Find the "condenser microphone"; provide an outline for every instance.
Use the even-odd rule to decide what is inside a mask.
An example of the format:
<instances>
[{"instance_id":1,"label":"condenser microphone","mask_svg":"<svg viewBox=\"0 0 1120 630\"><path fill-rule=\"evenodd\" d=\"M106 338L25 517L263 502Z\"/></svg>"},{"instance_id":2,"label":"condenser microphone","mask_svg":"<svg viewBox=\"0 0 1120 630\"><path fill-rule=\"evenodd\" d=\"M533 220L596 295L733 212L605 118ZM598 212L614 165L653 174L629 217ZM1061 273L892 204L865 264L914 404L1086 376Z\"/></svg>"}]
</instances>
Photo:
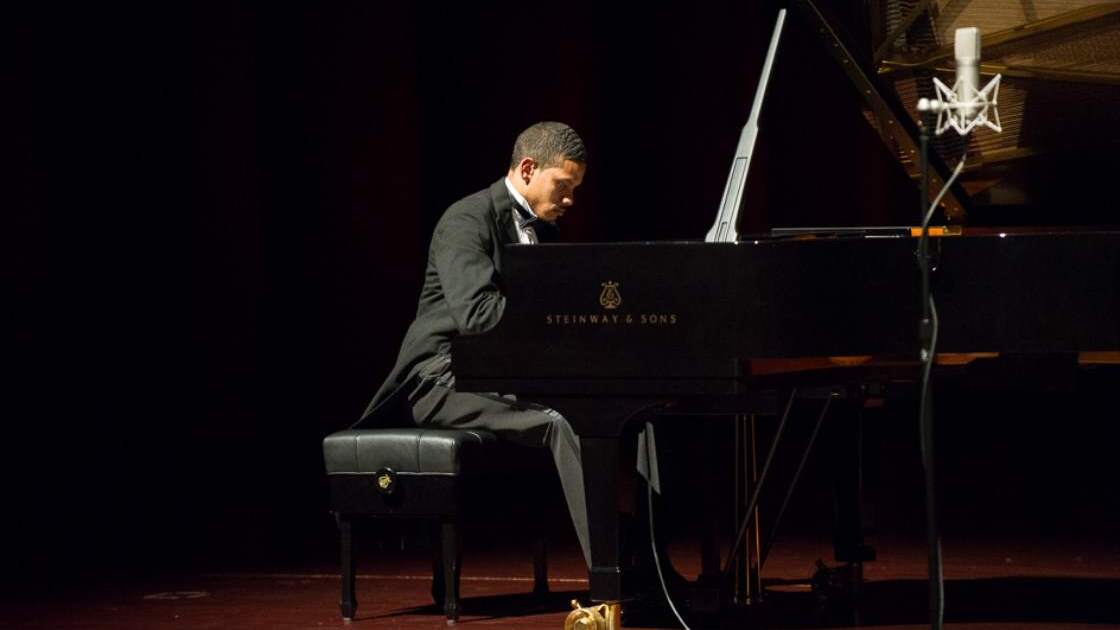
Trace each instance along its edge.
<instances>
[{"instance_id":1,"label":"condenser microphone","mask_svg":"<svg viewBox=\"0 0 1120 630\"><path fill-rule=\"evenodd\" d=\"M951 88L934 76L935 99L921 98L918 103L919 111L937 113L935 133L939 135L951 128L961 135L966 135L978 126L986 127L998 133L1002 130L998 114L998 91L1001 75L997 74L986 86L980 88L979 71L981 42L978 27L968 27L955 30L955 42L956 80Z\"/></svg>"},{"instance_id":2,"label":"condenser microphone","mask_svg":"<svg viewBox=\"0 0 1120 630\"><path fill-rule=\"evenodd\" d=\"M979 69L981 45L979 29L975 27L958 28L955 32L955 44L956 80L953 87L962 106L960 112L964 121L971 121L977 112L976 99L980 84Z\"/></svg>"}]
</instances>

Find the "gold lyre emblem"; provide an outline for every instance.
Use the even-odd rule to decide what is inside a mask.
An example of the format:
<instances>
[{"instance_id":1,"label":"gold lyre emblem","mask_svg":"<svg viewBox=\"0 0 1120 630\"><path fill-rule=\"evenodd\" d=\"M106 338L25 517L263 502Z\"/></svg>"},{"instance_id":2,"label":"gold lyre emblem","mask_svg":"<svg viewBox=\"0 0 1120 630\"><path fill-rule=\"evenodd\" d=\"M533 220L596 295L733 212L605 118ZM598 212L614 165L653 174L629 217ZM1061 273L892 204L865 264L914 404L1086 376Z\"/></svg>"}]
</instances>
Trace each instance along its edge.
<instances>
[{"instance_id":1,"label":"gold lyre emblem","mask_svg":"<svg viewBox=\"0 0 1120 630\"><path fill-rule=\"evenodd\" d=\"M608 310L613 310L618 308L621 303L621 297L618 288L620 283L612 281L600 283L603 288L599 298L599 302L601 306Z\"/></svg>"}]
</instances>

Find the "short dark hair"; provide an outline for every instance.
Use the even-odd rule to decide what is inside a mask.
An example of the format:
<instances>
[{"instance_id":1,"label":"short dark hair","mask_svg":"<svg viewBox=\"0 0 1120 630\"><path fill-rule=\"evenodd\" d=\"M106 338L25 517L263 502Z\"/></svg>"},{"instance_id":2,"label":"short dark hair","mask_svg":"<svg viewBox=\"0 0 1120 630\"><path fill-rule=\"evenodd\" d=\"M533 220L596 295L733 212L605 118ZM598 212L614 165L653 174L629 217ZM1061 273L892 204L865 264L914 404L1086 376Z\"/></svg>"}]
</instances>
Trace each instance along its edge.
<instances>
[{"instance_id":1,"label":"short dark hair","mask_svg":"<svg viewBox=\"0 0 1120 630\"><path fill-rule=\"evenodd\" d=\"M585 164L587 160L587 150L580 136L569 126L563 123L552 121L544 121L532 125L519 134L514 144L510 167L514 167L525 157L531 158L543 167L559 166L565 159Z\"/></svg>"}]
</instances>

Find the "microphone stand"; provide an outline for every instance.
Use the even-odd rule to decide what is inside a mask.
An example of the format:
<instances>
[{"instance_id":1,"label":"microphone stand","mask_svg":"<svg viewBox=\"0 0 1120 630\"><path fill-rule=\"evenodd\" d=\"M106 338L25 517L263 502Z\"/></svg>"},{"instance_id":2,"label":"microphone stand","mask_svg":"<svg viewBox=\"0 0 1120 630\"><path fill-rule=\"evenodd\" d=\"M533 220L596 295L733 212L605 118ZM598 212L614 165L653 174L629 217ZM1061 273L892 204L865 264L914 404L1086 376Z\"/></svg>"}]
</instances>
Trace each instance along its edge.
<instances>
[{"instance_id":1,"label":"microphone stand","mask_svg":"<svg viewBox=\"0 0 1120 630\"><path fill-rule=\"evenodd\" d=\"M934 326L931 305L929 245L929 222L926 217L929 202L929 136L930 116L928 112L922 115L919 122L920 134L920 210L921 232L917 255L920 270L921 318L919 325L920 357L922 368L919 417L922 456L925 476L929 586L929 610L931 629L941 630L943 623L943 578L941 544L938 527L934 453L934 440L931 374L934 355L932 345L934 341Z\"/></svg>"},{"instance_id":2,"label":"microphone stand","mask_svg":"<svg viewBox=\"0 0 1120 630\"><path fill-rule=\"evenodd\" d=\"M935 103L923 98L918 101L920 136L920 157L921 231L917 255L921 280L921 319L919 324L920 356L922 368L919 415L921 451L925 476L929 586L929 609L931 629L942 629L944 593L941 542L938 528L934 444L934 427L931 376L936 347L938 328L936 308L931 296L930 282L929 223L944 190L930 204L929 193L929 126L936 126L937 135L951 127L964 137L978 124L1000 133L1001 127L996 106L1001 75L997 75L982 89L972 94L963 103L956 91L962 80L959 74L957 81L951 89L934 76L933 81L937 94ZM964 167L964 157L945 184L946 190ZM963 29L958 29L958 53ZM987 117L989 104L992 108L993 120ZM932 111L937 111L937 123L932 120ZM958 73L961 63L958 59Z\"/></svg>"}]
</instances>

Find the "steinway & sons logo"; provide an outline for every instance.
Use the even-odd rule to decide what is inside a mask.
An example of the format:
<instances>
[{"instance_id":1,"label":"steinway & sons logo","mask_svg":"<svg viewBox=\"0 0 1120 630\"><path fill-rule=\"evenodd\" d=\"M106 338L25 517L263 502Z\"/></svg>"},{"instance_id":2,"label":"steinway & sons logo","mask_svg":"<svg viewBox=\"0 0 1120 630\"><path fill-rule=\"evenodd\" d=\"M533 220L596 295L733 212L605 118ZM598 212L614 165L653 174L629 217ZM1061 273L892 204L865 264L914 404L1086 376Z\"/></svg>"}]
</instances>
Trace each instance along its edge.
<instances>
[{"instance_id":1,"label":"steinway & sons logo","mask_svg":"<svg viewBox=\"0 0 1120 630\"><path fill-rule=\"evenodd\" d=\"M619 283L615 281L601 282L601 291L599 295L599 304L604 311L597 313L563 313L545 314L545 324L550 326L595 325L634 325L673 326L677 324L679 319L677 313L646 312L636 313L618 312L622 300Z\"/></svg>"}]
</instances>

